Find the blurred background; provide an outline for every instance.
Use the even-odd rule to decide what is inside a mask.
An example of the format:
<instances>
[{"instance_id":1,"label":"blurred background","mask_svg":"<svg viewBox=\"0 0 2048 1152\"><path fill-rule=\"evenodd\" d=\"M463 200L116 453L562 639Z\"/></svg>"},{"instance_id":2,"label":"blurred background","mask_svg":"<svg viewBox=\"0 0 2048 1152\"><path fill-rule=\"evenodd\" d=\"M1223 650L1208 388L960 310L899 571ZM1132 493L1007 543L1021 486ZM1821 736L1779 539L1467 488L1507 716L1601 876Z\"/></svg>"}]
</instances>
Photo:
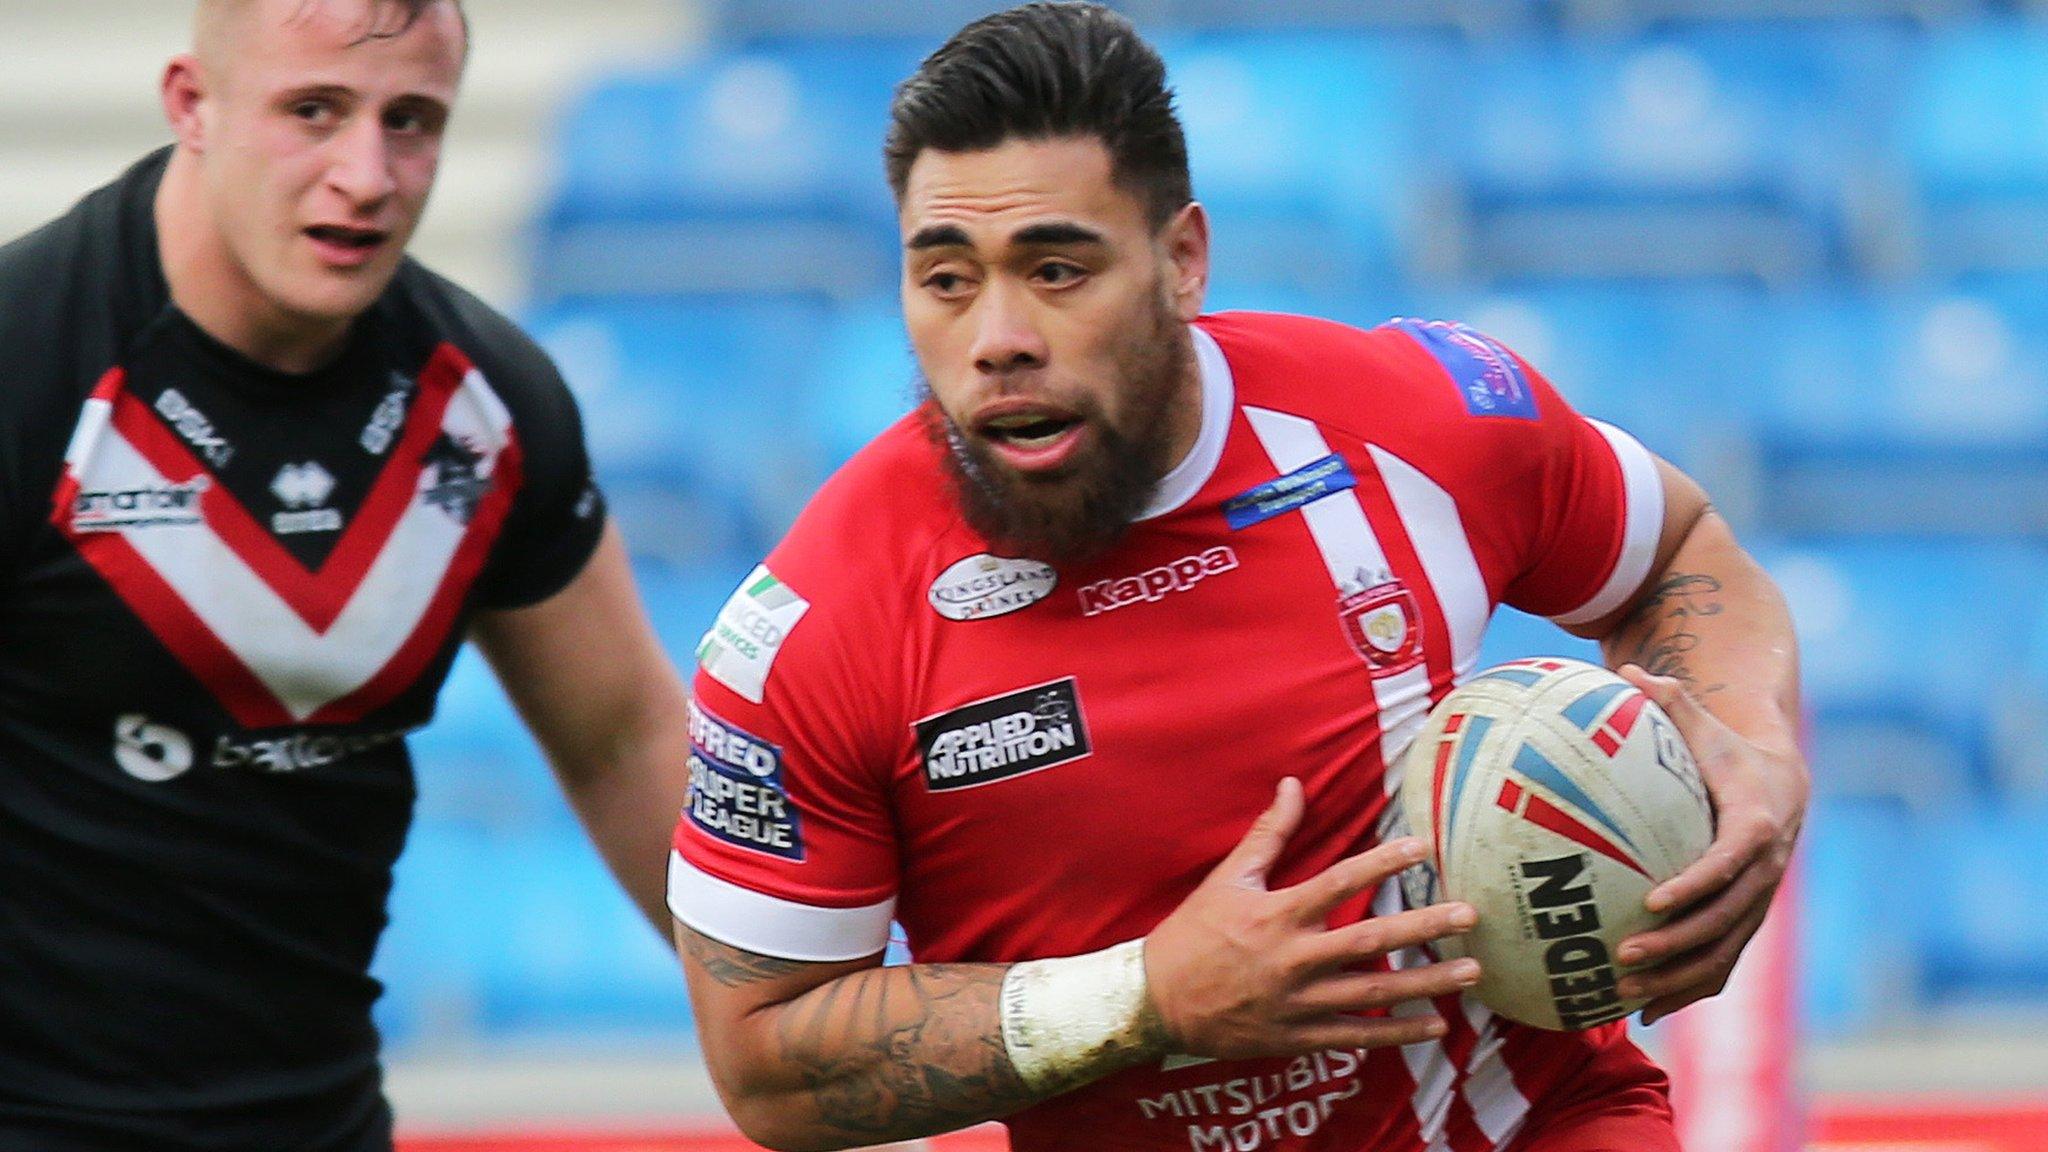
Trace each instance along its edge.
<instances>
[{"instance_id":1,"label":"blurred background","mask_svg":"<svg viewBox=\"0 0 2048 1152\"><path fill-rule=\"evenodd\" d=\"M1703 481L1786 590L1801 630L1816 781L1797 908L1796 1019L1798 1082L1820 1102L1921 1101L1985 1113L2048 1104L2048 296L2048 3L1980 0L1132 0L1122 5L1167 54L1217 245L1212 306L1309 312L1369 326L1396 314L1463 319L1515 346L1583 410L1625 426ZM878 154L891 88L958 25L998 6L977 0L845 4L828 0L472 0L473 64L418 255L524 320L564 367L662 637L683 662L718 605L832 468L909 405L912 372L896 306L896 231ZM480 661L465 655L417 752L422 795L378 965L399 1115L416 1132L677 1125L714 1114L673 957L612 886ZM0 239L27 230L165 139L153 78L184 41L188 5L155 0L0 1ZM1488 655L1583 650L1544 623L1501 618Z\"/></svg>"}]
</instances>

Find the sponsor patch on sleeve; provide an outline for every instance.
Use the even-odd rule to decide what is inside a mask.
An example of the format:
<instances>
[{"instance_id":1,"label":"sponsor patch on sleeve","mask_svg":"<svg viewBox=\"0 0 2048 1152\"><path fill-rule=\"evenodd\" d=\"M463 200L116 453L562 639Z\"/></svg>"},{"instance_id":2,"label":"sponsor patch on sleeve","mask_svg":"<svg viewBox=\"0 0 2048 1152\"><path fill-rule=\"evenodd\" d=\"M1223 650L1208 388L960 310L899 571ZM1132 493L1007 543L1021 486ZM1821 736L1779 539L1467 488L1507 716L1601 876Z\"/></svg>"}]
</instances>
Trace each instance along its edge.
<instances>
[{"instance_id":1,"label":"sponsor patch on sleeve","mask_svg":"<svg viewBox=\"0 0 2048 1152\"><path fill-rule=\"evenodd\" d=\"M803 861L805 853L799 816L785 789L781 748L709 713L692 700L689 706L690 751L687 816L699 830L726 843L793 861Z\"/></svg>"},{"instance_id":2,"label":"sponsor patch on sleeve","mask_svg":"<svg viewBox=\"0 0 2048 1152\"><path fill-rule=\"evenodd\" d=\"M1080 707L1076 680L1070 677L967 704L917 722L915 729L929 789L935 792L973 787L1057 766L1090 755L1091 743Z\"/></svg>"},{"instance_id":3,"label":"sponsor patch on sleeve","mask_svg":"<svg viewBox=\"0 0 2048 1152\"><path fill-rule=\"evenodd\" d=\"M1399 318L1386 325L1407 334L1440 362L1448 372L1469 414L1480 417L1505 417L1532 420L1539 419L1534 392L1520 366L1504 346L1460 323Z\"/></svg>"},{"instance_id":4,"label":"sponsor patch on sleeve","mask_svg":"<svg viewBox=\"0 0 2048 1152\"><path fill-rule=\"evenodd\" d=\"M1223 510L1230 529L1240 530L1294 511L1327 496L1356 487L1357 481L1347 462L1339 455L1333 453L1278 478L1234 496L1224 503Z\"/></svg>"},{"instance_id":5,"label":"sponsor patch on sleeve","mask_svg":"<svg viewBox=\"0 0 2048 1152\"><path fill-rule=\"evenodd\" d=\"M695 656L704 672L753 703L762 704L768 675L785 639L811 605L765 567L757 566L727 601L699 645Z\"/></svg>"}]
</instances>

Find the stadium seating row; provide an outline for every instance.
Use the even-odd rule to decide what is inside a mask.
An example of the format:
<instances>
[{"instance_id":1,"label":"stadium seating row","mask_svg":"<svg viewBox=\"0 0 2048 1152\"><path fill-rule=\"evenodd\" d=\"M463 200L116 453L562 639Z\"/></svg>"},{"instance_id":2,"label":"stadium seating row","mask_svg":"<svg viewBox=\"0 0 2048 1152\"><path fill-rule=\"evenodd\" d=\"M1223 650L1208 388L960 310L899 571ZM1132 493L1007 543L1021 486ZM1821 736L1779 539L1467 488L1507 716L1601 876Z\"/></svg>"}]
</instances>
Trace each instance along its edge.
<instances>
[{"instance_id":1,"label":"stadium seating row","mask_svg":"<svg viewBox=\"0 0 2048 1152\"><path fill-rule=\"evenodd\" d=\"M1400 313L1463 319L1515 346L1583 410L1632 429L1655 449L1701 473L1744 526L1795 534L1850 530L2039 534L2048 517L2048 370L2033 350L2048 342L2048 278L2010 278L1966 291L1923 286L1775 294L1721 285L1547 285L1511 291L1434 291L1320 298L1308 292L1216 286L1214 305L1308 312L1368 326ZM682 564L697 556L761 552L829 468L914 404L917 378L892 297L838 305L816 295L580 299L533 310L528 323L561 364L583 403L588 433L621 517L641 551ZM1956 491L1978 491L1985 497L1957 508Z\"/></svg>"},{"instance_id":2,"label":"stadium seating row","mask_svg":"<svg viewBox=\"0 0 2048 1152\"><path fill-rule=\"evenodd\" d=\"M1470 42L1415 33L1317 32L1191 33L1160 38L1179 92L1198 193L1218 216L1218 276L1233 283L1352 295L1388 281L1707 278L1779 285L1910 274L1941 276L2048 269L2048 231L2034 226L2048 202L2048 123L2035 113L2048 99L2048 25L1991 23L1928 33L1881 22L1838 25L1704 26L1616 39L1519 38ZM716 291L814 291L845 297L889 291L896 265L893 210L878 161L892 87L912 70L931 40L810 38L769 41L602 81L573 106L563 123L561 179L542 225L537 286L544 295Z\"/></svg>"},{"instance_id":3,"label":"stadium seating row","mask_svg":"<svg viewBox=\"0 0 2048 1152\"><path fill-rule=\"evenodd\" d=\"M1369 5L1343 0L1110 0L1111 4L1148 28L1431 28L1477 36L1525 33L1535 28L1596 35L1670 24L1802 20L1899 20L1929 26L1981 17L1987 13L2039 11L2040 0L1380 0ZM707 5L715 35L728 40L827 35L945 35L969 20L1005 6L1000 0L926 0L890 5L821 5L799 0L711 0Z\"/></svg>"}]
</instances>

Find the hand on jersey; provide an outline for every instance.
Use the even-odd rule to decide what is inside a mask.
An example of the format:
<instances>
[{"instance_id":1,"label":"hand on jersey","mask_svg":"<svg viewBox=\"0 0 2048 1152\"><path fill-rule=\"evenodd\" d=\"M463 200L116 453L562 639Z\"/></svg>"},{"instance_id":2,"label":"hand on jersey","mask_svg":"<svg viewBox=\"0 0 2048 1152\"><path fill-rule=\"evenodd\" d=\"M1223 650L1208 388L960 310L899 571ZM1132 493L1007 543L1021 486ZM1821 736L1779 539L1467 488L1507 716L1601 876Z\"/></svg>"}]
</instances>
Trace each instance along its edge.
<instances>
[{"instance_id":1,"label":"hand on jersey","mask_svg":"<svg viewBox=\"0 0 2048 1152\"><path fill-rule=\"evenodd\" d=\"M1651 997L1641 1014L1645 1025L1696 1001L1718 994L1726 985L1740 953L1761 926L1794 852L1808 793L1806 766L1797 756L1774 753L1751 743L1706 709L1674 678L1652 675L1631 664L1618 673L1648 695L1673 719L1694 755L1717 815L1714 840L1702 859L1650 892L1645 903L1652 912L1673 911L1672 918L1660 927L1622 941L1617 959L1638 970L1625 977L1618 990L1626 998Z\"/></svg>"},{"instance_id":2,"label":"hand on jersey","mask_svg":"<svg viewBox=\"0 0 2048 1152\"><path fill-rule=\"evenodd\" d=\"M1479 980L1478 962L1467 959L1384 972L1357 972L1354 967L1384 954L1465 931L1476 921L1469 904L1439 904L1330 929L1327 922L1333 910L1424 858L1424 845L1413 837L1396 840L1349 858L1292 887L1270 891L1265 880L1304 814L1303 787L1291 776L1230 855L1146 939L1143 951L1149 997L1177 1052L1197 1056L1235 1058L1414 1043L1440 1037L1446 1026L1433 1008L1407 1015L1369 1017L1353 1015L1466 991Z\"/></svg>"}]
</instances>

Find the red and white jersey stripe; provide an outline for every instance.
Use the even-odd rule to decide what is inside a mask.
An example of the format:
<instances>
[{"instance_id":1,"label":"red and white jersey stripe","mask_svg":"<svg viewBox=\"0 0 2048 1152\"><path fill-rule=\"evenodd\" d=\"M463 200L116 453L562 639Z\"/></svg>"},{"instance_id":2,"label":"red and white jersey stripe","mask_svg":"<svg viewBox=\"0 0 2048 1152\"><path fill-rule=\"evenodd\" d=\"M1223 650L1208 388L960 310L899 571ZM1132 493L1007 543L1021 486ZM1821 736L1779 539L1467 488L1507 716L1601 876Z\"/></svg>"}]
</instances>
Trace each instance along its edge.
<instances>
[{"instance_id":1,"label":"red and white jersey stripe","mask_svg":"<svg viewBox=\"0 0 2048 1152\"><path fill-rule=\"evenodd\" d=\"M1496 343L1456 325L1401 321L1367 332L1300 317L1226 313L1193 329L1203 385L1202 435L1125 539L1105 558L1060 569L996 552L962 523L920 415L886 433L829 482L783 543L734 595L700 648L690 797L671 862L671 908L686 925L742 948L802 960L850 959L881 951L893 918L919 961L1005 961L1080 953L1146 934L1229 851L1288 774L1304 781L1309 810L1271 882L1293 884L1374 843L1393 820L1400 759L1432 705L1474 669L1487 619L1501 602L1563 620L1593 620L1620 606L1648 577L1664 509L1654 458L1626 434L1580 417L1530 368ZM1535 1033L1456 999L1402 1010L1442 1012L1452 1027L1442 1043L1261 1061L1170 1060L1115 1076L1010 1118L1015 1148L1067 1147L1083 1131L1094 1149L1486 1151L1504 1146L1550 1100L1581 1090L1586 1068L1641 1064L1618 1027L1577 1034ZM1392 886L1333 915L1336 923L1398 907Z\"/></svg>"},{"instance_id":2,"label":"red and white jersey stripe","mask_svg":"<svg viewBox=\"0 0 2048 1152\"><path fill-rule=\"evenodd\" d=\"M419 376L420 395L366 499L325 563L309 571L125 385L125 371L111 370L86 403L67 450L64 475L53 500L52 522L172 653L209 687L238 723L250 728L306 723L345 723L366 716L406 689L437 654L521 484L521 448L506 407L480 373L451 345L444 345ZM459 477L430 459L437 444L460 444ZM435 490L446 483L467 489L442 499Z\"/></svg>"}]
</instances>

